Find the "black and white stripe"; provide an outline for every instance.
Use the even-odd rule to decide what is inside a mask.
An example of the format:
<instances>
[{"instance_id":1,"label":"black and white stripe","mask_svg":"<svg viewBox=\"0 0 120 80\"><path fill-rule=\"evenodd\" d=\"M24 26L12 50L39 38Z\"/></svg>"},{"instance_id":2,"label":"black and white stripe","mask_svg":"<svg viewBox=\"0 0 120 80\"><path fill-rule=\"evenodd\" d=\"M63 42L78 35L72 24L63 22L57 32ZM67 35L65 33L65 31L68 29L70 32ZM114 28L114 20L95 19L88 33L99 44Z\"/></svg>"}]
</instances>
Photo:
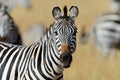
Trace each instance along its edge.
<instances>
[{"instance_id":1,"label":"black and white stripe","mask_svg":"<svg viewBox=\"0 0 120 80\"><path fill-rule=\"evenodd\" d=\"M111 8L111 12L107 13L104 14L98 17L94 24L92 28L92 31L89 33L88 34L84 33L85 31L83 32L84 36L83 34L82 39L83 41L81 42L86 42L87 40L88 35L91 35L93 37L93 41L96 45L100 53L100 56L101 54L104 58L105 57L109 55L113 58L115 57L116 49L119 49L120 47L120 0L112 0Z\"/></svg>"},{"instance_id":2,"label":"black and white stripe","mask_svg":"<svg viewBox=\"0 0 120 80\"><path fill-rule=\"evenodd\" d=\"M84 27L83 30L81 37L81 41L82 43L86 43L86 40L87 42L89 36L91 36L93 39L93 44L94 42L97 47L101 56L105 57L109 55L113 58L115 57L116 49L119 49L120 47L120 14L118 13L108 13L104 14L98 18L97 19L93 26L92 27L91 31L90 33L86 33L84 30Z\"/></svg>"},{"instance_id":3,"label":"black and white stripe","mask_svg":"<svg viewBox=\"0 0 120 80\"><path fill-rule=\"evenodd\" d=\"M64 68L69 68L72 61L72 54L74 51L76 47L76 35L77 29L74 23L75 20L74 20L77 16L78 15L78 9L75 5L70 8L70 12L75 15L69 16L65 15L66 13L67 15L67 9L65 6L64 11L64 15L62 15L59 7L55 7L53 10L53 16L56 20L51 26L47 33L45 35L42 39L42 40L37 43L33 44L29 46L21 46L5 43L0 42L0 80L63 80L63 72ZM77 13L73 13L76 12L77 12Z\"/></svg>"},{"instance_id":4,"label":"black and white stripe","mask_svg":"<svg viewBox=\"0 0 120 80\"><path fill-rule=\"evenodd\" d=\"M107 14L106 14L99 18L96 22L93 28L92 35L95 41L96 45L98 45L98 46L100 50L101 51L107 55L106 53L110 53L112 52L117 48L119 48L120 40L120 15L116 13L109 13Z\"/></svg>"},{"instance_id":5,"label":"black and white stripe","mask_svg":"<svg viewBox=\"0 0 120 80\"><path fill-rule=\"evenodd\" d=\"M22 44L22 40L18 29L15 24L10 14L7 12L6 8L7 7L1 4L0 5L0 41L1 41L13 44L21 45Z\"/></svg>"},{"instance_id":6,"label":"black and white stripe","mask_svg":"<svg viewBox=\"0 0 120 80\"><path fill-rule=\"evenodd\" d=\"M102 52L104 56L108 56L108 53L113 59L114 57L116 52L117 51L115 50L120 48L120 12L119 14L120 10L120 0L111 0L111 6L110 4L111 10L111 12L109 13L104 14L98 18L93 27L92 34L93 37L95 42L98 47L98 49Z\"/></svg>"}]
</instances>

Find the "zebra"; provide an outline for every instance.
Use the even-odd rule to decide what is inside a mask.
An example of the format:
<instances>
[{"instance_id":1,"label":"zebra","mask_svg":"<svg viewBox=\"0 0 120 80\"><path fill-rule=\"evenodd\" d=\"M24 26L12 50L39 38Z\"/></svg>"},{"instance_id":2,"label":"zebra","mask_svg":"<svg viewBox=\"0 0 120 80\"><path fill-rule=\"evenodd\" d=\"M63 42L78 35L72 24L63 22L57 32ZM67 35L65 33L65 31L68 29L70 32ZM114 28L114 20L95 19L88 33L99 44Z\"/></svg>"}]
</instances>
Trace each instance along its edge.
<instances>
[{"instance_id":1,"label":"zebra","mask_svg":"<svg viewBox=\"0 0 120 80\"><path fill-rule=\"evenodd\" d=\"M103 15L99 16L93 25L92 30L91 29L90 33L86 33L87 34L85 35L85 33L82 33L83 34L86 36L84 36L82 37L81 35L82 40L85 40L87 41L87 38L85 37L89 35L91 35L93 37L93 41L97 47L99 51L101 57L102 56L104 58L108 57L109 56L112 58L110 59L114 59L116 55L116 50L119 49L120 49L120 0L112 0L111 3L113 3L109 6L112 7L111 10L111 12L102 14ZM82 41L84 42L86 41Z\"/></svg>"},{"instance_id":2,"label":"zebra","mask_svg":"<svg viewBox=\"0 0 120 80\"><path fill-rule=\"evenodd\" d=\"M9 11L9 12L13 10L16 6L21 6L27 9L30 9L31 7L31 5L30 0L0 0L0 3L7 6L7 11Z\"/></svg>"},{"instance_id":3,"label":"zebra","mask_svg":"<svg viewBox=\"0 0 120 80\"><path fill-rule=\"evenodd\" d=\"M21 45L22 43L21 35L20 35L19 31L14 22L13 19L9 13L7 12L6 8L7 7L1 4L0 5L0 41L7 42L12 44Z\"/></svg>"},{"instance_id":4,"label":"zebra","mask_svg":"<svg viewBox=\"0 0 120 80\"><path fill-rule=\"evenodd\" d=\"M63 72L64 68L69 68L71 64L72 60L72 55L76 49L76 38L77 28L75 24L75 19L77 18L79 11L77 7L78 6L71 6L71 8L69 10L70 13L68 17L67 13L67 9L66 5L63 9L63 13L62 13L60 8L57 6L53 8L52 13L53 17L55 20L55 22L51 25L43 38L39 41L35 43L28 46L22 45L15 45L7 43L0 42L0 80L63 80Z\"/></svg>"}]
</instances>

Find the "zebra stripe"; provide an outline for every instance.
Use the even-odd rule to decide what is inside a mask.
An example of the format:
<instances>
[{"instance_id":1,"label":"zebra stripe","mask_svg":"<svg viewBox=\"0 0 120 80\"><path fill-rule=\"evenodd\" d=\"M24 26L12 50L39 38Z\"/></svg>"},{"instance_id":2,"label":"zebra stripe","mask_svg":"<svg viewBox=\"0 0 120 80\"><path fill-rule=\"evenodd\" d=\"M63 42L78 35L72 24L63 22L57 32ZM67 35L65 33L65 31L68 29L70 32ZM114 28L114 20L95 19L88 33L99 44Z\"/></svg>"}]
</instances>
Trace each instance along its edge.
<instances>
[{"instance_id":1,"label":"zebra stripe","mask_svg":"<svg viewBox=\"0 0 120 80\"><path fill-rule=\"evenodd\" d=\"M119 13L108 13L106 14L105 14L101 16L98 18L97 19L93 26L92 27L91 31L88 33L85 32L85 27L82 28L81 41L82 44L87 42L88 41L88 37L91 36L93 39L93 44L94 42L99 52L99 55L103 58L107 58L105 57L110 56L111 59L114 59L116 55L115 52L116 54L116 49L120 49L120 17Z\"/></svg>"},{"instance_id":2,"label":"zebra stripe","mask_svg":"<svg viewBox=\"0 0 120 80\"><path fill-rule=\"evenodd\" d=\"M106 14L105 14L99 18L98 19L93 26L92 31L92 35L95 43L100 51L101 53L102 51L102 56L106 56L110 55L113 59L115 57L115 53L116 49L120 48L119 46L120 42L120 17L118 13L108 13Z\"/></svg>"},{"instance_id":3,"label":"zebra stripe","mask_svg":"<svg viewBox=\"0 0 120 80\"><path fill-rule=\"evenodd\" d=\"M76 35L77 29L74 23L76 21L74 20L77 16L78 12L78 8L76 6L72 6L72 7L70 10L71 13L75 15L71 16L63 15L60 12L59 14L55 11L60 11L60 9L59 7L55 7L53 10L53 17L55 18L56 22L53 23L48 31L45 35L40 41L29 46L21 46L0 42L0 80L63 80L63 72L64 68L69 68L72 61L72 53L75 51L76 47ZM68 8L64 7L64 13L67 14L67 9ZM73 13L75 9L77 12L77 14ZM62 15L61 16L58 17L58 15Z\"/></svg>"}]
</instances>

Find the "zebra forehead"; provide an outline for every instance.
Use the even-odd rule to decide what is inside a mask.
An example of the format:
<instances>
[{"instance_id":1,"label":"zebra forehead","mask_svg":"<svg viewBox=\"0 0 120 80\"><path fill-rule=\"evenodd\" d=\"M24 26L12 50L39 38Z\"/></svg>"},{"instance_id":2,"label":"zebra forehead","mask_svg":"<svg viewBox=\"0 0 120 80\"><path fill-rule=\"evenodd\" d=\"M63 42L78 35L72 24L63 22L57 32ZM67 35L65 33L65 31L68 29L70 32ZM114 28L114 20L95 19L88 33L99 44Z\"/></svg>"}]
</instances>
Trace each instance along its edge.
<instances>
[{"instance_id":1,"label":"zebra forehead","mask_svg":"<svg viewBox=\"0 0 120 80\"><path fill-rule=\"evenodd\" d=\"M55 27L56 30L67 30L76 29L75 26L67 23L62 23L64 24L61 24Z\"/></svg>"},{"instance_id":2,"label":"zebra forehead","mask_svg":"<svg viewBox=\"0 0 120 80\"><path fill-rule=\"evenodd\" d=\"M56 30L66 27L67 28L75 29L76 31L77 29L75 25L73 20L70 20L72 19L68 17L68 19L67 19L63 17L57 20L51 24L50 23L50 27L54 27L55 31Z\"/></svg>"}]
</instances>

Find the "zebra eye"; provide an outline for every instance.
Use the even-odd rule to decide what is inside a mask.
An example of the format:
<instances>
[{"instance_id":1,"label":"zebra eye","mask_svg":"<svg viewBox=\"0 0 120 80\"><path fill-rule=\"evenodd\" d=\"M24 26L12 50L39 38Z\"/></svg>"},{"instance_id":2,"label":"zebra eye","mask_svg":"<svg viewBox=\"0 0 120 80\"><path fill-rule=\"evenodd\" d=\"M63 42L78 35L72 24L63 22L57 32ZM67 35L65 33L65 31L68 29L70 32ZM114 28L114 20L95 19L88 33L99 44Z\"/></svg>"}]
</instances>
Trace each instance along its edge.
<instances>
[{"instance_id":1,"label":"zebra eye","mask_svg":"<svg viewBox=\"0 0 120 80\"><path fill-rule=\"evenodd\" d=\"M54 35L58 35L58 32L57 31L53 32L56 34Z\"/></svg>"}]
</instances>

